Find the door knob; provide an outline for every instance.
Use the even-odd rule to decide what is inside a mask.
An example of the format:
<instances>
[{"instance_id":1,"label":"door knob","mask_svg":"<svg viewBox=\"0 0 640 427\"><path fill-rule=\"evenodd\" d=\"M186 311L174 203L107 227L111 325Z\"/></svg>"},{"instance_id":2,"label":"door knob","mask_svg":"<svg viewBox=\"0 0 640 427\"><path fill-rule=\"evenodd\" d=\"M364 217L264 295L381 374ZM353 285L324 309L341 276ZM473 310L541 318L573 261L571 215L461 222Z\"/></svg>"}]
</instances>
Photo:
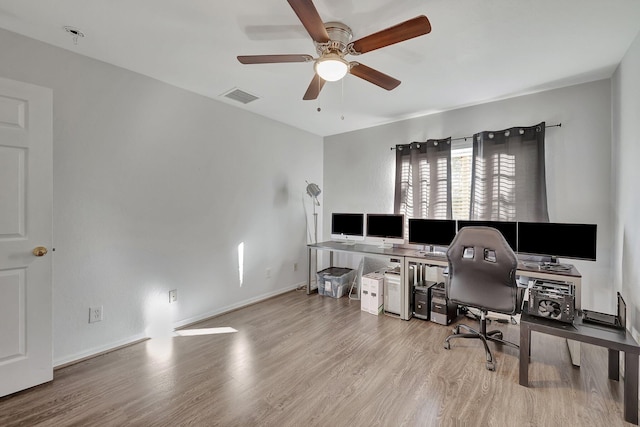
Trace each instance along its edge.
<instances>
[{"instance_id":1,"label":"door knob","mask_svg":"<svg viewBox=\"0 0 640 427\"><path fill-rule=\"evenodd\" d=\"M39 246L33 249L33 255L37 257L41 257L47 254L48 252L47 248L42 246Z\"/></svg>"}]
</instances>

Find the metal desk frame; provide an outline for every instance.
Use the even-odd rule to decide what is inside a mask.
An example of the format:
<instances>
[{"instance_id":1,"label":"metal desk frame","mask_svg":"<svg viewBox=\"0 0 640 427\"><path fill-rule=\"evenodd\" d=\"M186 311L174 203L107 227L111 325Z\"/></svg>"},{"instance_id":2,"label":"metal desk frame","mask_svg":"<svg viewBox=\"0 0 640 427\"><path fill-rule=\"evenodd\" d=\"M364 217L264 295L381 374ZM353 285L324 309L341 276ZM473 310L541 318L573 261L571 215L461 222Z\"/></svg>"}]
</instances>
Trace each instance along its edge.
<instances>
[{"instance_id":1,"label":"metal desk frame","mask_svg":"<svg viewBox=\"0 0 640 427\"><path fill-rule=\"evenodd\" d=\"M308 266L309 264L307 287L307 294L312 294L311 284L313 276L318 267L313 265L313 252L320 250L330 251L330 267L334 267L334 252L341 252L362 255L366 257L384 258L400 264L400 277L401 285L400 290L402 303L399 317L403 320L409 320L412 316L410 305L410 286L406 275L405 260L407 256L415 253L415 249L395 248L382 248L375 245L357 244L348 244L332 241L327 241L308 245Z\"/></svg>"},{"instance_id":2,"label":"metal desk frame","mask_svg":"<svg viewBox=\"0 0 640 427\"><path fill-rule=\"evenodd\" d=\"M375 245L359 244L348 244L332 241L319 242L321 243L307 245L308 249L308 271L307 294L312 293L311 283L317 267L313 261L313 252L319 250L330 251L330 267L334 266L334 252L339 252L357 254L367 257L379 257L396 259L401 267L401 288L402 308L400 318L407 321L412 317L411 306L411 294L413 283L410 283L408 272L410 263L444 267L448 265L447 257L429 255L415 249L411 249L395 247L391 248L381 248ZM580 309L581 293L581 275L573 266L570 270L561 272L542 270L536 267L529 267L523 263L519 263L516 274L537 279L571 282L575 285L576 299L576 309ZM579 343L568 343L574 365L579 366L580 362Z\"/></svg>"}]
</instances>

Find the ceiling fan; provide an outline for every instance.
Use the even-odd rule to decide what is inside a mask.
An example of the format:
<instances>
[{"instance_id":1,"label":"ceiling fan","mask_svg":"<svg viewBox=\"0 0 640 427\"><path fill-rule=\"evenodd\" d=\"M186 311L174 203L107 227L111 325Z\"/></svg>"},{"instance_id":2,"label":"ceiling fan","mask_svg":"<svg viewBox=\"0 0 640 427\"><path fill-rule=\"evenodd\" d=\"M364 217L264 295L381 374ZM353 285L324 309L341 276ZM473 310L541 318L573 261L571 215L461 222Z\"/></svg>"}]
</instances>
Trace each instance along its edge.
<instances>
[{"instance_id":1,"label":"ceiling fan","mask_svg":"<svg viewBox=\"0 0 640 427\"><path fill-rule=\"evenodd\" d=\"M237 57L242 64L286 63L314 61L315 74L303 98L305 100L312 100L317 98L326 81L338 81L348 73L365 80L387 90L392 90L402 82L392 77L356 61L349 62L344 58L347 54L358 55L420 36L427 34L431 31L431 25L426 16L422 15L351 42L352 32L348 26L338 22L323 22L311 0L287 0L290 5L313 40L319 57L315 58L310 55L304 54L250 55Z\"/></svg>"}]
</instances>

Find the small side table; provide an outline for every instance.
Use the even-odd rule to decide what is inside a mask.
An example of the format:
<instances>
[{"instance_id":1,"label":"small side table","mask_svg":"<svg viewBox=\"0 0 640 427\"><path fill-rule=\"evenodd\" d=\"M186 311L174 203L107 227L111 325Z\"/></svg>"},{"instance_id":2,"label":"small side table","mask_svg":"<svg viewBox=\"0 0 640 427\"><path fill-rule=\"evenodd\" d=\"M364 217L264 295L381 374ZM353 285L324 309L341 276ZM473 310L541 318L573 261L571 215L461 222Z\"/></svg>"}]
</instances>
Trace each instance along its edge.
<instances>
[{"instance_id":1,"label":"small side table","mask_svg":"<svg viewBox=\"0 0 640 427\"><path fill-rule=\"evenodd\" d=\"M528 388L529 382L528 375L530 354L531 332L534 331L608 348L608 378L614 380L619 380L619 351L624 352L625 373L624 390L624 419L628 422L638 425L638 383L640 347L628 331L614 328L587 323L583 323L581 315L577 317L573 324L569 324L530 315L523 310L520 321L519 377L519 384Z\"/></svg>"}]
</instances>

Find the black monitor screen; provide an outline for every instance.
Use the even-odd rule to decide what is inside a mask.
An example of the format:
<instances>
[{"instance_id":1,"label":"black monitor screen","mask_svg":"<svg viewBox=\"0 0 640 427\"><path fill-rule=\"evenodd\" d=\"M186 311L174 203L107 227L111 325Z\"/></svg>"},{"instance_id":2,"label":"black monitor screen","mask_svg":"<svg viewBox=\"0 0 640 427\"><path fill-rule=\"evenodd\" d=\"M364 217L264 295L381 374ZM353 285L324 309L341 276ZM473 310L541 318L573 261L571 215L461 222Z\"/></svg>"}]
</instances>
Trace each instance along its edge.
<instances>
[{"instance_id":1,"label":"black monitor screen","mask_svg":"<svg viewBox=\"0 0 640 427\"><path fill-rule=\"evenodd\" d=\"M458 230L466 226L485 226L494 228L501 232L507 242L513 251L517 251L517 223L514 221L498 221L466 220L458 220Z\"/></svg>"},{"instance_id":2,"label":"black monitor screen","mask_svg":"<svg viewBox=\"0 0 640 427\"><path fill-rule=\"evenodd\" d=\"M367 214L367 226L366 224L367 231L366 236L391 239L404 239L404 216L400 214Z\"/></svg>"},{"instance_id":3,"label":"black monitor screen","mask_svg":"<svg viewBox=\"0 0 640 427\"><path fill-rule=\"evenodd\" d=\"M597 225L591 224L549 223L518 222L518 252L531 254L591 260L596 261L596 249Z\"/></svg>"},{"instance_id":4,"label":"black monitor screen","mask_svg":"<svg viewBox=\"0 0 640 427\"><path fill-rule=\"evenodd\" d=\"M414 218L409 220L409 234L408 239L409 243L416 244L440 246L448 246L456 235L456 220L418 219Z\"/></svg>"},{"instance_id":5,"label":"black monitor screen","mask_svg":"<svg viewBox=\"0 0 640 427\"><path fill-rule=\"evenodd\" d=\"M331 234L334 235L339 235L364 236L364 214L360 213L332 213Z\"/></svg>"}]
</instances>

